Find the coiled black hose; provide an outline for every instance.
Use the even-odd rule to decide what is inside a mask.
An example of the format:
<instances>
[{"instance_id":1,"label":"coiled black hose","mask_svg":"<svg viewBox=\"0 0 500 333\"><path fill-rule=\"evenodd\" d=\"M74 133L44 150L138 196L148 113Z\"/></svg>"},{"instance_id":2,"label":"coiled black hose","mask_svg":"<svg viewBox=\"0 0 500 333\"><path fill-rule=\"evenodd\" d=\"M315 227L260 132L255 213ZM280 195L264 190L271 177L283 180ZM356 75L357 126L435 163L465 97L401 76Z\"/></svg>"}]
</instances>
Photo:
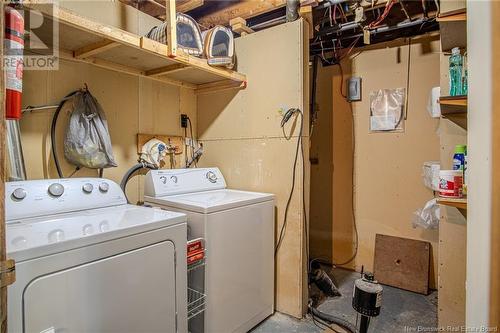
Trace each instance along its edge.
<instances>
[{"instance_id":1,"label":"coiled black hose","mask_svg":"<svg viewBox=\"0 0 500 333\"><path fill-rule=\"evenodd\" d=\"M63 179L63 175L61 167L57 156L56 147L56 130L57 120L62 109L67 100L68 100L76 94L82 90L76 90L67 95L62 99L57 108L54 114L52 119L51 130L51 143L52 153L57 172L59 177Z\"/></svg>"},{"instance_id":2,"label":"coiled black hose","mask_svg":"<svg viewBox=\"0 0 500 333\"><path fill-rule=\"evenodd\" d=\"M126 172L121 181L120 186L125 195L127 202L129 202L128 198L126 194L126 187L128 182L132 176L133 174L142 169L147 169L151 170L158 169L157 167L152 164L144 162L142 162L133 166Z\"/></svg>"}]
</instances>

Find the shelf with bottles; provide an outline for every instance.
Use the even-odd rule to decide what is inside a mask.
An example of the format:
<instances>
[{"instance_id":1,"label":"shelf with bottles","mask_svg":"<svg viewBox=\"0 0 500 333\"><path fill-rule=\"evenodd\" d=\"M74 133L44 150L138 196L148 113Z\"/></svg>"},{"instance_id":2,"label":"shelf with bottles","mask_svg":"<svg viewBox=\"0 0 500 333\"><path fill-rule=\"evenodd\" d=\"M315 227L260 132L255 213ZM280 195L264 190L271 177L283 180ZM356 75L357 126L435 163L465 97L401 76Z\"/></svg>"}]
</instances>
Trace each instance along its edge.
<instances>
[{"instance_id":1,"label":"shelf with bottles","mask_svg":"<svg viewBox=\"0 0 500 333\"><path fill-rule=\"evenodd\" d=\"M441 117L448 119L464 129L467 129L467 95L462 95L460 96L444 96L440 97L439 101L441 109Z\"/></svg>"}]
</instances>

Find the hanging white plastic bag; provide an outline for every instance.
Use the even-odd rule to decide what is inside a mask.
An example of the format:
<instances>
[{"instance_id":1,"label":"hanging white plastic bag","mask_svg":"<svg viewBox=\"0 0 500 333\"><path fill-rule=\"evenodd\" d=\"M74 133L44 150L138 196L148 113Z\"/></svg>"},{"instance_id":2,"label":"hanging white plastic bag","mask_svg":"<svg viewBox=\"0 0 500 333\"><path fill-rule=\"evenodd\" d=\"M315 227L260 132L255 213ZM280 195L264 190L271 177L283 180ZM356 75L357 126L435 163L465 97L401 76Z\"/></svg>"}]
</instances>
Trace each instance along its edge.
<instances>
[{"instance_id":1,"label":"hanging white plastic bag","mask_svg":"<svg viewBox=\"0 0 500 333\"><path fill-rule=\"evenodd\" d=\"M370 92L370 131L388 131L403 130L405 95L405 88L398 88L396 89L382 89Z\"/></svg>"},{"instance_id":2,"label":"hanging white plastic bag","mask_svg":"<svg viewBox=\"0 0 500 333\"><path fill-rule=\"evenodd\" d=\"M427 110L431 116L431 117L435 118L439 118L441 115L441 111L439 101L439 99L441 91L440 87L433 87L429 95Z\"/></svg>"},{"instance_id":3,"label":"hanging white plastic bag","mask_svg":"<svg viewBox=\"0 0 500 333\"><path fill-rule=\"evenodd\" d=\"M73 110L69 118L64 144L64 151L65 157L68 161L76 166L97 169L112 167L117 166L113 155L111 141L108 129L106 117L98 101L92 96L88 90L83 90L75 94L73 101Z\"/></svg>"},{"instance_id":4,"label":"hanging white plastic bag","mask_svg":"<svg viewBox=\"0 0 500 333\"><path fill-rule=\"evenodd\" d=\"M427 202L423 208L416 211L413 214L412 224L414 228L419 227L426 229L434 229L438 228L439 224L440 216L440 208L438 204L436 199L432 199Z\"/></svg>"}]
</instances>

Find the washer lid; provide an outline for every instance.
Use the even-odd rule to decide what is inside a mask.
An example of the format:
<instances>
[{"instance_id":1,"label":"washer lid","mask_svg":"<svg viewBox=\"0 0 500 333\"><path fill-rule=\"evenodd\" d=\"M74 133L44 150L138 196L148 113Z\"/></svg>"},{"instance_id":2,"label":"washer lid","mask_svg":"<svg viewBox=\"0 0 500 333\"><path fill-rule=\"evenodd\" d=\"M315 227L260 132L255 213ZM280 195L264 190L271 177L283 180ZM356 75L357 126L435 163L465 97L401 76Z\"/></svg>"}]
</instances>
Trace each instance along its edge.
<instances>
[{"instance_id":1,"label":"washer lid","mask_svg":"<svg viewBox=\"0 0 500 333\"><path fill-rule=\"evenodd\" d=\"M145 201L165 206L202 213L211 213L215 212L267 201L274 200L274 195L266 193L253 192L225 189L209 191L194 193L158 197L154 198L154 197L145 196Z\"/></svg>"},{"instance_id":2,"label":"washer lid","mask_svg":"<svg viewBox=\"0 0 500 333\"><path fill-rule=\"evenodd\" d=\"M109 240L153 230L186 222L186 214L165 211L157 208L149 208L132 205L124 205L120 206L79 211L74 213L68 213L10 221L6 226L6 243L8 256L20 261L48 255Z\"/></svg>"}]
</instances>

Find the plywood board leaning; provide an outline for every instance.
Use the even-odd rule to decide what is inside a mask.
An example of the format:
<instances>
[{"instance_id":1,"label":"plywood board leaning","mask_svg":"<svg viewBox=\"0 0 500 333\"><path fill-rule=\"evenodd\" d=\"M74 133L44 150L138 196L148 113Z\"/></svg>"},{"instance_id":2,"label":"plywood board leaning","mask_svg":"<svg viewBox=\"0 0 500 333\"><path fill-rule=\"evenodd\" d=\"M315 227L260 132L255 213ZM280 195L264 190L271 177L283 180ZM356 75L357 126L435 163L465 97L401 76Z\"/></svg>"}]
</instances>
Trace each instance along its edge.
<instances>
[{"instance_id":1,"label":"plywood board leaning","mask_svg":"<svg viewBox=\"0 0 500 333\"><path fill-rule=\"evenodd\" d=\"M403 289L412 291L423 294L427 294L429 287L430 251L430 243L428 242L398 237L377 234L375 244L374 274L376 278L380 283Z\"/></svg>"}]
</instances>

